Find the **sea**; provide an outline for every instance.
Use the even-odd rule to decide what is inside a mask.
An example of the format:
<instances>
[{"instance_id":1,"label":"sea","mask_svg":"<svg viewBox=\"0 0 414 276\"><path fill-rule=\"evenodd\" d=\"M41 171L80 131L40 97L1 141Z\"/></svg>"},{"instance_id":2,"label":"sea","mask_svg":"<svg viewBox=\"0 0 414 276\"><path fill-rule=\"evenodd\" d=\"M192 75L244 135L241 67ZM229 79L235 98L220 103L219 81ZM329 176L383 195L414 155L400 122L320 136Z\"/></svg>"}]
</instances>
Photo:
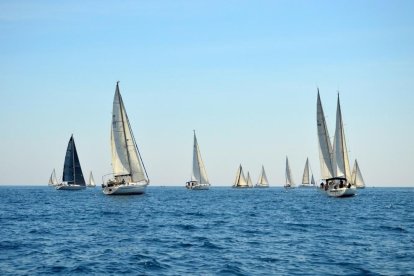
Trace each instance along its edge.
<instances>
[{"instance_id":1,"label":"sea","mask_svg":"<svg viewBox=\"0 0 414 276\"><path fill-rule=\"evenodd\" d=\"M43 275L47 274L78 275L116 275L120 274L137 275L414 275L414 188L367 188L359 191L356 196L349 198L331 198L316 189L285 189L277 187L265 189L235 189L223 187L213 187L206 191L187 190L183 187L159 187L149 186L145 194L130 196L105 196L99 187L78 191L58 191L53 188L44 186L0 186L0 275Z\"/></svg>"}]
</instances>

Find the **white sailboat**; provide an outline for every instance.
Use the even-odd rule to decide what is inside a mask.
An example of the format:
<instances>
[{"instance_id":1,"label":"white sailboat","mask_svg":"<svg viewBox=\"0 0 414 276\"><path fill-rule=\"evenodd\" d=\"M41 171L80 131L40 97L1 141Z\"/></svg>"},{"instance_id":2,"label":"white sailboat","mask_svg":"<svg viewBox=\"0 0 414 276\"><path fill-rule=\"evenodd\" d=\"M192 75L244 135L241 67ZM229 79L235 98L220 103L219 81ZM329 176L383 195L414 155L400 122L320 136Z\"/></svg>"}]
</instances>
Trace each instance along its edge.
<instances>
[{"instance_id":1,"label":"white sailboat","mask_svg":"<svg viewBox=\"0 0 414 276\"><path fill-rule=\"evenodd\" d=\"M119 82L117 82L113 103L112 121L111 130L111 140L112 158L113 178L102 184L103 193L109 195L123 195L140 194L144 193L146 188L150 182L135 140L122 98L119 89Z\"/></svg>"},{"instance_id":2,"label":"white sailboat","mask_svg":"<svg viewBox=\"0 0 414 276\"><path fill-rule=\"evenodd\" d=\"M302 180L302 184L298 186L301 188L315 187L315 182L313 177L313 173L311 176L312 176L310 180L310 167L309 162L307 157L304 170Z\"/></svg>"},{"instance_id":3,"label":"white sailboat","mask_svg":"<svg viewBox=\"0 0 414 276\"><path fill-rule=\"evenodd\" d=\"M87 187L96 187L95 181L93 176L92 171L90 171L89 178L89 183L88 181Z\"/></svg>"},{"instance_id":4,"label":"white sailboat","mask_svg":"<svg viewBox=\"0 0 414 276\"><path fill-rule=\"evenodd\" d=\"M253 186L250 174L251 173L247 172L247 177L246 178L247 184L249 188L252 188Z\"/></svg>"},{"instance_id":5,"label":"white sailboat","mask_svg":"<svg viewBox=\"0 0 414 276\"><path fill-rule=\"evenodd\" d=\"M56 175L55 170L54 168L49 179L48 184L50 186L55 186L59 183L58 182Z\"/></svg>"},{"instance_id":6,"label":"white sailboat","mask_svg":"<svg viewBox=\"0 0 414 276\"><path fill-rule=\"evenodd\" d=\"M285 172L286 182L284 186L286 188L295 188L295 184L293 180L289 163L288 158L287 156L286 158L286 170Z\"/></svg>"},{"instance_id":7,"label":"white sailboat","mask_svg":"<svg viewBox=\"0 0 414 276\"><path fill-rule=\"evenodd\" d=\"M318 89L317 115L318 135L321 155L320 156L322 179L326 180L323 187L329 196L338 197L345 197L354 196L356 193L356 188L347 181L351 178L349 166L349 162L346 144L339 97L339 93L338 95L336 121L336 126L334 140L334 146L330 148L330 142L323 113L323 112Z\"/></svg>"},{"instance_id":8,"label":"white sailboat","mask_svg":"<svg viewBox=\"0 0 414 276\"><path fill-rule=\"evenodd\" d=\"M199 147L196 136L195 131L194 132L193 155L193 165L191 179L190 181L186 182L186 188L196 190L208 190L210 186L204 163L202 159Z\"/></svg>"},{"instance_id":9,"label":"white sailboat","mask_svg":"<svg viewBox=\"0 0 414 276\"><path fill-rule=\"evenodd\" d=\"M356 186L357 189L361 189L365 188L365 183L360 170L359 165L356 159L355 160L354 165L351 178L351 183Z\"/></svg>"},{"instance_id":10,"label":"white sailboat","mask_svg":"<svg viewBox=\"0 0 414 276\"><path fill-rule=\"evenodd\" d=\"M234 182L233 188L249 188L246 178L245 178L241 164L240 164L236 174L236 178Z\"/></svg>"},{"instance_id":11,"label":"white sailboat","mask_svg":"<svg viewBox=\"0 0 414 276\"><path fill-rule=\"evenodd\" d=\"M63 173L62 182L54 186L58 190L78 190L85 189L86 185L79 160L74 139L72 134L68 144L65 157Z\"/></svg>"},{"instance_id":12,"label":"white sailboat","mask_svg":"<svg viewBox=\"0 0 414 276\"><path fill-rule=\"evenodd\" d=\"M268 188L269 186L269 184L264 167L262 164L262 168L257 184L254 186L257 188Z\"/></svg>"}]
</instances>

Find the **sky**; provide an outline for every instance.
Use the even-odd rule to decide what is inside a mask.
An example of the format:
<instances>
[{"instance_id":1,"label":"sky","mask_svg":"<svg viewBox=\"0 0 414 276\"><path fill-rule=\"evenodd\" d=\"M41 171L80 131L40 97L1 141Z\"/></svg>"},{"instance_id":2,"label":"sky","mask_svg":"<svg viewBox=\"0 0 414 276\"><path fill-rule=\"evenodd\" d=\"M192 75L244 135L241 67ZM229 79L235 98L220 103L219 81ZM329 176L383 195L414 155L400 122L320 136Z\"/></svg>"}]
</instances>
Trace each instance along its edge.
<instances>
[{"instance_id":1,"label":"sky","mask_svg":"<svg viewBox=\"0 0 414 276\"><path fill-rule=\"evenodd\" d=\"M319 87L330 135L334 135L337 95L339 90L346 137L351 163L357 158L367 186L414 186L411 174L414 151L414 26L414 1L243 1L193 0L161 1L30 1L0 0L0 122L3 127L0 136L0 185L46 185L53 168L61 178L67 143L73 133L84 175L92 170L96 181L100 182L102 176L111 172L110 130L112 105L116 82L120 80L120 89L136 139L152 185L183 185L190 178L192 166L193 129L195 129L211 185L232 186L239 163L256 181L264 164L271 187L285 184L285 160L288 156L295 183L300 183L307 156L316 179L320 178L316 123L316 100Z\"/></svg>"}]
</instances>

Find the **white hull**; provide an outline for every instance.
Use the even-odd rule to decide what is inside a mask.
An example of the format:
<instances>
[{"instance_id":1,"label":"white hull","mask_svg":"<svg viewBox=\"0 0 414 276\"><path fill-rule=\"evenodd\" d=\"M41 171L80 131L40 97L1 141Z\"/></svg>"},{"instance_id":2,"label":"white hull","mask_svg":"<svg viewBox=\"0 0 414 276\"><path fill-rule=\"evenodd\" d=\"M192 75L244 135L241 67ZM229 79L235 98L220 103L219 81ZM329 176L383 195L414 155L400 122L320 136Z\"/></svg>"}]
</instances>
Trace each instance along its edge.
<instances>
[{"instance_id":1,"label":"white hull","mask_svg":"<svg viewBox=\"0 0 414 276\"><path fill-rule=\"evenodd\" d=\"M191 187L187 187L188 189L195 190L209 190L210 184L199 184L195 185Z\"/></svg>"},{"instance_id":2,"label":"white hull","mask_svg":"<svg viewBox=\"0 0 414 276\"><path fill-rule=\"evenodd\" d=\"M255 188L269 188L269 185L255 185Z\"/></svg>"},{"instance_id":3,"label":"white hull","mask_svg":"<svg viewBox=\"0 0 414 276\"><path fill-rule=\"evenodd\" d=\"M83 185L71 184L69 185L57 185L54 187L58 190L81 190L86 188L87 187Z\"/></svg>"},{"instance_id":4,"label":"white hull","mask_svg":"<svg viewBox=\"0 0 414 276\"><path fill-rule=\"evenodd\" d=\"M148 185L147 183L128 183L130 184L125 184L115 185L108 187L109 186L104 187L103 192L104 194L109 195L128 195L141 194L145 193L145 190Z\"/></svg>"},{"instance_id":5,"label":"white hull","mask_svg":"<svg viewBox=\"0 0 414 276\"><path fill-rule=\"evenodd\" d=\"M356 189L353 185L349 188L345 187L341 188L332 188L327 190L326 193L329 195L327 196L336 197L350 197L355 195L356 193Z\"/></svg>"}]
</instances>

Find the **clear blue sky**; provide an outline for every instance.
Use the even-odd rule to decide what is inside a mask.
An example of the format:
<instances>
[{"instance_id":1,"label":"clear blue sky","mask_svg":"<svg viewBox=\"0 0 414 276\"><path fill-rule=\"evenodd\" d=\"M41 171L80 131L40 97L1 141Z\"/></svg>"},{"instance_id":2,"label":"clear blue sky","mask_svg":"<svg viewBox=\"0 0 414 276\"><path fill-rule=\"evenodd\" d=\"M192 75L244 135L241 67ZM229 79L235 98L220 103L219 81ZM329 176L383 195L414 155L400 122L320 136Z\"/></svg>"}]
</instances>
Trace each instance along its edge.
<instances>
[{"instance_id":1,"label":"clear blue sky","mask_svg":"<svg viewBox=\"0 0 414 276\"><path fill-rule=\"evenodd\" d=\"M272 186L284 185L285 157L289 158L295 181L300 181L305 161L308 156L315 175L319 179L319 162L316 128L316 87L319 86L331 136L334 132L337 89L340 93L350 158L357 158L368 186L414 186L411 174L414 151L414 1L134 1L11 1L0 1L0 122L2 126L0 145L0 184L46 184L53 167L61 177L67 142L73 132L84 174L92 170L97 180L111 171L109 136L113 94L118 80L136 138L153 185L183 185L190 175L192 163L192 130L196 129L203 158L212 184L231 186L240 162L256 182L263 163Z\"/></svg>"}]
</instances>

